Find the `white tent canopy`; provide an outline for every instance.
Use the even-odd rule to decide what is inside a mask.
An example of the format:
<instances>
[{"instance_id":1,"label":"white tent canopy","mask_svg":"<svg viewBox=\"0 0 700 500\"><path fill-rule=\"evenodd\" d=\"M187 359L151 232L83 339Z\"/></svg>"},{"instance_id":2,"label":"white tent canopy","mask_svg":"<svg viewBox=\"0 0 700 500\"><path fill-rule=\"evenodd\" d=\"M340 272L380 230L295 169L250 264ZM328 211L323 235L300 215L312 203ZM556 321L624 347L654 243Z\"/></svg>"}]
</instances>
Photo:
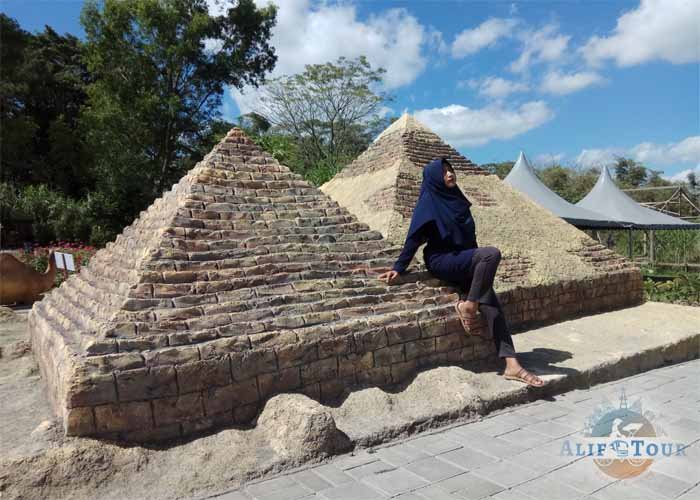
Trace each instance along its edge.
<instances>
[{"instance_id":1,"label":"white tent canopy","mask_svg":"<svg viewBox=\"0 0 700 500\"><path fill-rule=\"evenodd\" d=\"M618 219L603 215L597 211L572 204L561 197L545 185L537 176L533 168L528 161L523 152L520 152L518 159L508 175L503 181L528 197L532 200L573 225L582 228L619 228L627 226Z\"/></svg>"},{"instance_id":2,"label":"white tent canopy","mask_svg":"<svg viewBox=\"0 0 700 500\"><path fill-rule=\"evenodd\" d=\"M696 224L644 207L618 188L612 178L607 166L604 166L593 189L580 201L575 206L579 208L594 209L614 220L621 221L626 221L632 224L632 227L642 229L700 229L700 224Z\"/></svg>"}]
</instances>

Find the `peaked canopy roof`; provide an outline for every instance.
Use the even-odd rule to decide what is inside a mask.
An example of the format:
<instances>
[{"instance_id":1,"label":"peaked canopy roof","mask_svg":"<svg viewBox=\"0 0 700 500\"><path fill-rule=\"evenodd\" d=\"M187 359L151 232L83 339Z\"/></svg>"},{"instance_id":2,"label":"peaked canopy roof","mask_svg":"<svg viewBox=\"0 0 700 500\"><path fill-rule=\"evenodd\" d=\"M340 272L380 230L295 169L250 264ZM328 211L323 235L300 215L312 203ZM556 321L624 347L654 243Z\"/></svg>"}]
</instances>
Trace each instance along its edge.
<instances>
[{"instance_id":1,"label":"peaked canopy roof","mask_svg":"<svg viewBox=\"0 0 700 500\"><path fill-rule=\"evenodd\" d=\"M520 152L519 158L504 181L537 203L568 222L580 228L617 228L624 227L620 220L583 207L577 206L567 201L550 189L538 178L523 152Z\"/></svg>"},{"instance_id":2,"label":"peaked canopy roof","mask_svg":"<svg viewBox=\"0 0 700 500\"><path fill-rule=\"evenodd\" d=\"M580 201L575 205L580 208L594 209L617 221L629 221L634 228L643 229L700 229L700 224L695 224L642 206L616 186L607 166L604 166L593 189Z\"/></svg>"}]
</instances>

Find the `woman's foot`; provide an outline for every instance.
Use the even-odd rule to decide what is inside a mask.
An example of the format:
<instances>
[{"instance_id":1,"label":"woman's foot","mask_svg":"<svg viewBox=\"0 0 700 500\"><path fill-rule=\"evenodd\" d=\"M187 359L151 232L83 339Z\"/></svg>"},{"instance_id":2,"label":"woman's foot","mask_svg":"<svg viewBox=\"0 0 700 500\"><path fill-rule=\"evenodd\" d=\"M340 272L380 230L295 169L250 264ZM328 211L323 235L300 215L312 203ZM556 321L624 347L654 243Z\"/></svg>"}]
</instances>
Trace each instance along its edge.
<instances>
[{"instance_id":1,"label":"woman's foot","mask_svg":"<svg viewBox=\"0 0 700 500\"><path fill-rule=\"evenodd\" d=\"M466 316L476 316L478 313L478 309L479 303L475 301L470 301L468 300L464 301L460 300L458 303L458 306L461 313Z\"/></svg>"},{"instance_id":2,"label":"woman's foot","mask_svg":"<svg viewBox=\"0 0 700 500\"><path fill-rule=\"evenodd\" d=\"M503 374L506 379L511 380L517 380L525 383L532 386L540 387L544 384L544 380L532 373L528 371L523 367L518 365L517 367L506 367Z\"/></svg>"},{"instance_id":3,"label":"woman's foot","mask_svg":"<svg viewBox=\"0 0 700 500\"><path fill-rule=\"evenodd\" d=\"M478 309L478 302L464 301L459 300L455 307L463 327L466 333L484 338L488 335L485 319Z\"/></svg>"}]
</instances>

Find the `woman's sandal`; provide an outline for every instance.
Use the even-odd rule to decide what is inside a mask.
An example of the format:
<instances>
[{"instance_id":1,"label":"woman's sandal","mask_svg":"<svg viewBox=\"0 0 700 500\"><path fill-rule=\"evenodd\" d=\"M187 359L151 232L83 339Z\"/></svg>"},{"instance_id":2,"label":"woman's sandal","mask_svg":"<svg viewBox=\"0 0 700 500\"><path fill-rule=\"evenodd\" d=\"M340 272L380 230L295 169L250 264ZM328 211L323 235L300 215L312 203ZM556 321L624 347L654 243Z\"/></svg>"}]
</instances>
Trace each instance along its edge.
<instances>
[{"instance_id":1,"label":"woman's sandal","mask_svg":"<svg viewBox=\"0 0 700 500\"><path fill-rule=\"evenodd\" d=\"M521 369L514 375L508 375L504 374L505 379L510 380L515 380L523 382L530 386L537 387L542 387L545 382L540 378L536 375L532 373L521 367ZM538 379L542 382L539 384L533 382Z\"/></svg>"},{"instance_id":2,"label":"woman's sandal","mask_svg":"<svg viewBox=\"0 0 700 500\"><path fill-rule=\"evenodd\" d=\"M478 310L476 314L471 315L462 313L459 308L460 300L455 305L455 309L463 327L466 333L484 338L488 338L487 326L484 317ZM481 334L481 332L485 332L486 336Z\"/></svg>"}]
</instances>

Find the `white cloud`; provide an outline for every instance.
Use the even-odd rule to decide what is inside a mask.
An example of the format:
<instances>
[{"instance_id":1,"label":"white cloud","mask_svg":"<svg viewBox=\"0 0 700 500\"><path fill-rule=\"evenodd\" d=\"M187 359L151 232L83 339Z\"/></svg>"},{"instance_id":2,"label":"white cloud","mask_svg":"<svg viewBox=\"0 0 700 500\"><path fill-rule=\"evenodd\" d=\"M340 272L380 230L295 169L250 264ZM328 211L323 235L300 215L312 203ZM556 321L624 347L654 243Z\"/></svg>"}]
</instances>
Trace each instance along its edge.
<instances>
[{"instance_id":1,"label":"white cloud","mask_svg":"<svg viewBox=\"0 0 700 500\"><path fill-rule=\"evenodd\" d=\"M494 139L509 139L523 133L540 126L553 118L554 114L543 101L533 101L526 103L515 109L506 109L499 104L495 104L479 109L475 109L455 104L444 107L416 111L415 116L448 142L457 147L482 145Z\"/></svg>"},{"instance_id":2,"label":"white cloud","mask_svg":"<svg viewBox=\"0 0 700 500\"><path fill-rule=\"evenodd\" d=\"M576 165L584 168L597 167L601 167L605 165L611 165L615 162L615 158L619 156L624 156L625 152L623 149L609 148L602 149L583 149L576 158Z\"/></svg>"},{"instance_id":3,"label":"white cloud","mask_svg":"<svg viewBox=\"0 0 700 500\"><path fill-rule=\"evenodd\" d=\"M666 166L687 165L700 166L700 136L690 136L676 143L658 144L647 142L641 143L629 148L612 147L597 149L585 149L577 156L576 163L583 167L610 165L614 163L617 156L629 157L648 166Z\"/></svg>"},{"instance_id":4,"label":"white cloud","mask_svg":"<svg viewBox=\"0 0 700 500\"><path fill-rule=\"evenodd\" d=\"M541 86L542 91L553 94L562 95L573 93L595 84L601 84L606 81L598 74L594 72L584 72L565 74L555 70L546 73Z\"/></svg>"},{"instance_id":5,"label":"white cloud","mask_svg":"<svg viewBox=\"0 0 700 500\"><path fill-rule=\"evenodd\" d=\"M452 55L456 58L463 58L482 49L493 45L501 38L509 36L512 30L518 22L514 19L490 18L475 28L465 30L458 34L452 44Z\"/></svg>"},{"instance_id":6,"label":"white cloud","mask_svg":"<svg viewBox=\"0 0 700 500\"><path fill-rule=\"evenodd\" d=\"M683 170L673 175L668 176L661 174L661 177L670 181L675 182L687 182L687 177L691 172L695 174L696 179L700 180L700 165L696 166L698 167Z\"/></svg>"},{"instance_id":7,"label":"white cloud","mask_svg":"<svg viewBox=\"0 0 700 500\"><path fill-rule=\"evenodd\" d=\"M425 69L429 63L424 50L434 50L446 52L447 48L438 31L424 26L404 9L389 9L370 16L366 21L358 19L355 6L345 4L323 4L316 6L309 0L274 0L278 6L277 23L273 30L271 43L275 48L279 60L270 77L303 72L305 65L333 62L342 56L352 59L365 54L373 68L383 67L388 71L384 76L384 89L393 89L412 83ZM231 93L243 114L256 109L257 93L254 89L246 89L244 93L232 88ZM255 0L259 6L266 6L270 0Z\"/></svg>"},{"instance_id":8,"label":"white cloud","mask_svg":"<svg viewBox=\"0 0 700 500\"><path fill-rule=\"evenodd\" d=\"M470 80L466 82L471 88L476 89L480 95L496 99L502 99L513 93L527 91L529 88L527 84L504 79L499 77L487 77L481 80ZM464 86L464 81L458 82L458 86Z\"/></svg>"},{"instance_id":9,"label":"white cloud","mask_svg":"<svg viewBox=\"0 0 700 500\"><path fill-rule=\"evenodd\" d=\"M567 48L571 37L567 35L563 35L558 32L559 27L555 24L549 24L536 31L522 31L517 35L523 44L523 48L519 57L509 65L510 70L517 73L526 72L531 65L542 62L547 62L551 63L556 62L563 58Z\"/></svg>"},{"instance_id":10,"label":"white cloud","mask_svg":"<svg viewBox=\"0 0 700 500\"><path fill-rule=\"evenodd\" d=\"M584 149L577 157L575 161L576 165L583 168L598 167L615 163L615 158L618 156L624 156L624 150L616 148L604 148L602 149Z\"/></svg>"},{"instance_id":11,"label":"white cloud","mask_svg":"<svg viewBox=\"0 0 700 500\"><path fill-rule=\"evenodd\" d=\"M551 153L544 153L536 156L533 160L533 164L539 166L546 167L561 164L565 157L564 153L559 153L555 154Z\"/></svg>"},{"instance_id":12,"label":"white cloud","mask_svg":"<svg viewBox=\"0 0 700 500\"><path fill-rule=\"evenodd\" d=\"M618 18L616 27L609 37L592 36L581 50L589 64L599 64L606 59L612 59L620 66L629 66L655 60L662 60L677 64L693 62L700 60L700 3L696 0L642 0L637 8L626 13Z\"/></svg>"},{"instance_id":13,"label":"white cloud","mask_svg":"<svg viewBox=\"0 0 700 500\"><path fill-rule=\"evenodd\" d=\"M630 151L634 158L639 161L662 165L672 165L678 163L686 164L691 163L700 165L700 136L691 136L677 143L663 144L661 145L647 142L636 145Z\"/></svg>"}]
</instances>

